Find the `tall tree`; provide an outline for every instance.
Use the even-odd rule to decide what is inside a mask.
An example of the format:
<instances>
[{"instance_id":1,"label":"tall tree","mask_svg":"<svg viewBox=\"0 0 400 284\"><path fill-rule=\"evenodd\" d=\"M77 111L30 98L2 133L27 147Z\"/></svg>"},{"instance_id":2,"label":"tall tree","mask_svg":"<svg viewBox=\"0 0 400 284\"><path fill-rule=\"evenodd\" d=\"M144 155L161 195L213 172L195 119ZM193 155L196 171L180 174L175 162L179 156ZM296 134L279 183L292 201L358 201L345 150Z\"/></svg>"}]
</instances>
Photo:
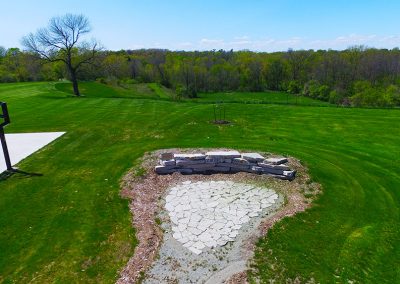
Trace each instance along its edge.
<instances>
[{"instance_id":1,"label":"tall tree","mask_svg":"<svg viewBox=\"0 0 400 284\"><path fill-rule=\"evenodd\" d=\"M91 63L99 49L98 43L93 40L91 42L83 41L81 37L91 31L90 25L88 19L82 15L67 14L60 17L55 17L50 20L48 27L39 29L35 34L31 33L23 38L22 43L29 51L33 52L41 58L50 62L60 61L64 63L68 71L73 87L74 95L80 96L78 85L78 72L82 65Z\"/></svg>"},{"instance_id":2,"label":"tall tree","mask_svg":"<svg viewBox=\"0 0 400 284\"><path fill-rule=\"evenodd\" d=\"M266 77L267 84L270 89L275 90L280 90L282 87L282 83L286 77L284 64L281 59L274 59L270 64L268 67Z\"/></svg>"},{"instance_id":3,"label":"tall tree","mask_svg":"<svg viewBox=\"0 0 400 284\"><path fill-rule=\"evenodd\" d=\"M286 53L285 56L289 65L289 70L291 74L291 80L297 81L301 81L302 77L301 75L302 71L306 70L307 68L306 63L310 56L311 55L309 51L303 50L294 51L293 49L289 49Z\"/></svg>"},{"instance_id":4,"label":"tall tree","mask_svg":"<svg viewBox=\"0 0 400 284\"><path fill-rule=\"evenodd\" d=\"M6 54L7 50L2 46L0 46L0 61L4 56L5 58Z\"/></svg>"}]
</instances>

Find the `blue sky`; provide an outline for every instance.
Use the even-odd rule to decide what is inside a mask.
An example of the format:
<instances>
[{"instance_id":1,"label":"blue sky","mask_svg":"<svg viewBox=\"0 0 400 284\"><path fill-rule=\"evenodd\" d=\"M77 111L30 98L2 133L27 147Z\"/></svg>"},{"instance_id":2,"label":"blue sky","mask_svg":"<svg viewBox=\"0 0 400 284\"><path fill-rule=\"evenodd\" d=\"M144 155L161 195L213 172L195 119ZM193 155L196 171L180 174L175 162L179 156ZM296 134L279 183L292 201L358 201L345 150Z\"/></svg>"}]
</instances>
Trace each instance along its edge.
<instances>
[{"instance_id":1,"label":"blue sky","mask_svg":"<svg viewBox=\"0 0 400 284\"><path fill-rule=\"evenodd\" d=\"M35 0L0 0L1 19L0 32L0 46L8 47L21 47L20 40L25 35L47 25L48 21L51 17L68 13L77 13L87 15L93 28L91 35L100 41L105 48L112 50L146 48L165 48L173 50L248 49L258 51L277 51L291 49L344 49L353 45L364 45L381 48L391 48L400 46L400 1L384 0L338 0L334 1L312 0L185 0L116 0L112 1L88 0Z\"/></svg>"}]
</instances>

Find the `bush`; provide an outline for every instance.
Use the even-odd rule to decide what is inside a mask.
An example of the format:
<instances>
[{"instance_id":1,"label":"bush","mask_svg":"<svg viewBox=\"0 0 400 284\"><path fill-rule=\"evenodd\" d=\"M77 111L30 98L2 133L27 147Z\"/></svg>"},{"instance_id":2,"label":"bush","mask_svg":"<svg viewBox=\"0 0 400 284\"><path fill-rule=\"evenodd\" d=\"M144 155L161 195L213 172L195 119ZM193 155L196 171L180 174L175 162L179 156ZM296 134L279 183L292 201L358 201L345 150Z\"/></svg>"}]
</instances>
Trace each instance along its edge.
<instances>
[{"instance_id":1,"label":"bush","mask_svg":"<svg viewBox=\"0 0 400 284\"><path fill-rule=\"evenodd\" d=\"M326 85L322 85L318 87L316 96L317 96L316 98L320 100L327 101L328 101L330 92L330 88Z\"/></svg>"},{"instance_id":2,"label":"bush","mask_svg":"<svg viewBox=\"0 0 400 284\"><path fill-rule=\"evenodd\" d=\"M181 100L184 96L185 91L183 85L179 84L176 87L175 91L176 97L175 99L177 100Z\"/></svg>"},{"instance_id":3,"label":"bush","mask_svg":"<svg viewBox=\"0 0 400 284\"><path fill-rule=\"evenodd\" d=\"M379 107L392 107L400 104L400 92L398 86L394 85L389 85L388 87L374 86L368 81L357 81L353 86L353 91L354 95L351 97L351 101L352 105L362 107L366 106Z\"/></svg>"},{"instance_id":4,"label":"bush","mask_svg":"<svg viewBox=\"0 0 400 284\"><path fill-rule=\"evenodd\" d=\"M130 84L137 84L138 82L134 79L125 79L121 81L125 82L123 83Z\"/></svg>"},{"instance_id":5,"label":"bush","mask_svg":"<svg viewBox=\"0 0 400 284\"><path fill-rule=\"evenodd\" d=\"M299 94L301 90L300 84L296 81L290 81L287 88L287 92L291 93L292 94Z\"/></svg>"},{"instance_id":6,"label":"bush","mask_svg":"<svg viewBox=\"0 0 400 284\"><path fill-rule=\"evenodd\" d=\"M105 78L101 77L102 78L98 78L97 77L96 82L98 82L102 84L107 84L107 82Z\"/></svg>"},{"instance_id":7,"label":"bush","mask_svg":"<svg viewBox=\"0 0 400 284\"><path fill-rule=\"evenodd\" d=\"M396 85L389 85L386 90L387 95L388 95L392 105L395 106L400 106L400 88Z\"/></svg>"},{"instance_id":8,"label":"bush","mask_svg":"<svg viewBox=\"0 0 400 284\"><path fill-rule=\"evenodd\" d=\"M317 99L325 101L328 101L329 99L330 94L330 90L329 86L325 85L320 85L318 81L314 80L310 80L312 81L307 82L304 86L302 94L305 96L308 96Z\"/></svg>"},{"instance_id":9,"label":"bush","mask_svg":"<svg viewBox=\"0 0 400 284\"><path fill-rule=\"evenodd\" d=\"M337 88L333 90L329 93L329 102L332 104L341 105L345 105L345 100L346 96L344 90L339 88Z\"/></svg>"},{"instance_id":10,"label":"bush","mask_svg":"<svg viewBox=\"0 0 400 284\"><path fill-rule=\"evenodd\" d=\"M197 93L193 86L190 85L188 89L185 88L182 84L178 84L176 87L175 91L178 99L180 99L184 97L191 98L195 98L197 97Z\"/></svg>"},{"instance_id":11,"label":"bush","mask_svg":"<svg viewBox=\"0 0 400 284\"><path fill-rule=\"evenodd\" d=\"M11 73L5 72L1 72L0 75L0 82L3 83L9 83L18 82L18 79L16 75Z\"/></svg>"}]
</instances>

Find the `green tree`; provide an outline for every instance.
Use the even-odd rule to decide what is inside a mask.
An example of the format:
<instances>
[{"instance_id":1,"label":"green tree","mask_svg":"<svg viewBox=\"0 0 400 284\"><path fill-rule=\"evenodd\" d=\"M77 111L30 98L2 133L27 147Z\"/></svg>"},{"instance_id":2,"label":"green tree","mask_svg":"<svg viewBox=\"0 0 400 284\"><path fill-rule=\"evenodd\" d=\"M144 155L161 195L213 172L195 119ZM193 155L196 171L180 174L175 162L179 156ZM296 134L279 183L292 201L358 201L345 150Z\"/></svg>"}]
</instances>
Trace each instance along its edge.
<instances>
[{"instance_id":1,"label":"green tree","mask_svg":"<svg viewBox=\"0 0 400 284\"><path fill-rule=\"evenodd\" d=\"M282 86L282 84L285 78L285 67L281 59L276 59L272 61L268 67L266 76L267 86L272 90L280 90Z\"/></svg>"}]
</instances>

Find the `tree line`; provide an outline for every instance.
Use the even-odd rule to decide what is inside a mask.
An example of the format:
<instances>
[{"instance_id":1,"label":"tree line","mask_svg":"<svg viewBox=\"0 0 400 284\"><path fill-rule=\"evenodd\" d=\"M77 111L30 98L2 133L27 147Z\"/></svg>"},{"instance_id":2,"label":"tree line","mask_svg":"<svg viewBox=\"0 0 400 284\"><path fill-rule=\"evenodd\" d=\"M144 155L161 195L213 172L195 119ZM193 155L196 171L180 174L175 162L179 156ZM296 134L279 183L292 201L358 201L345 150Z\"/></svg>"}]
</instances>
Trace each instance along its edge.
<instances>
[{"instance_id":1,"label":"tree line","mask_svg":"<svg viewBox=\"0 0 400 284\"><path fill-rule=\"evenodd\" d=\"M306 96L340 105L384 107L400 106L400 49L378 49L355 46L342 51L330 50L292 50L269 53L264 52L215 50L207 51L173 51L158 49L126 50L116 51L98 50L91 64L83 65L75 75L80 80L97 80L106 84L135 83L145 83L156 82L175 90L178 96L193 98L200 92L262 91L267 90L285 91L293 94ZM48 62L33 51L26 51L15 48L6 49L0 46L0 82L49 81L59 80L64 78L71 79L71 73L62 61ZM75 48L71 48L72 54Z\"/></svg>"}]
</instances>

